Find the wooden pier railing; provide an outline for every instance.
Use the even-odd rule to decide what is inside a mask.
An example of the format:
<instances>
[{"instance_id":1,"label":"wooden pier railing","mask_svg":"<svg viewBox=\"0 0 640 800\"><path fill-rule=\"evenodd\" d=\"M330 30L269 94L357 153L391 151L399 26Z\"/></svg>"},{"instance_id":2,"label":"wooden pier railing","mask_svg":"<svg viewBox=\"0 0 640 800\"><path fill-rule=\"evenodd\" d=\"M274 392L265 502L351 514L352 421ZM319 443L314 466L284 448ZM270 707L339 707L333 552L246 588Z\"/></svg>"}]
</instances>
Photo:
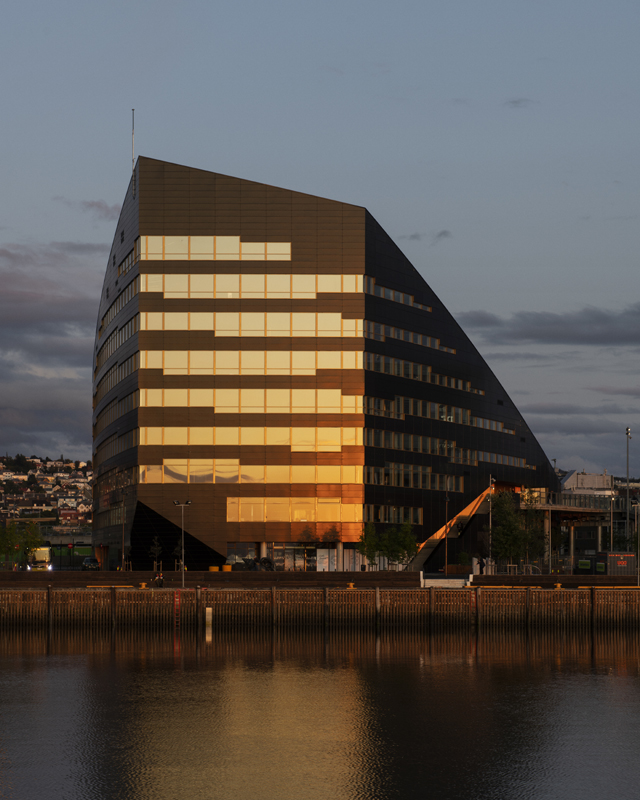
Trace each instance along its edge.
<instances>
[{"instance_id":1,"label":"wooden pier railing","mask_svg":"<svg viewBox=\"0 0 640 800\"><path fill-rule=\"evenodd\" d=\"M539 629L640 628L640 588L589 588L576 589L498 588L481 587L458 589L439 588L411 589L368 588L352 589L322 587L305 589L276 587L243 589L143 589L113 586L101 588L0 589L0 628L66 628L99 629L105 628L158 630L215 628L227 630L274 627L292 630L323 627L333 629L409 628L417 631L462 629L474 627L507 631L512 629L533 628Z\"/></svg>"}]
</instances>

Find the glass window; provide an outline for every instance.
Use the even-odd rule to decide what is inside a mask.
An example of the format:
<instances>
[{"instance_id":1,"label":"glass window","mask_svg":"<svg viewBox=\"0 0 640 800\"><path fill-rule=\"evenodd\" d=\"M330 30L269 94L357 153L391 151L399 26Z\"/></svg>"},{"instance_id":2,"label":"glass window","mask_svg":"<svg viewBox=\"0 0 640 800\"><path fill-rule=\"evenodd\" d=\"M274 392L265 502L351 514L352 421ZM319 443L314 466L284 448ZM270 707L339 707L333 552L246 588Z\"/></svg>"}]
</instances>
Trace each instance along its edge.
<instances>
[{"instance_id":1,"label":"glass window","mask_svg":"<svg viewBox=\"0 0 640 800\"><path fill-rule=\"evenodd\" d=\"M215 430L215 442L216 446L235 445L239 445L239 429L234 427L217 427Z\"/></svg>"},{"instance_id":2,"label":"glass window","mask_svg":"<svg viewBox=\"0 0 640 800\"><path fill-rule=\"evenodd\" d=\"M316 392L312 389L292 389L292 409L293 413L310 413L315 412L316 404Z\"/></svg>"},{"instance_id":3,"label":"glass window","mask_svg":"<svg viewBox=\"0 0 640 800\"><path fill-rule=\"evenodd\" d=\"M265 389L241 389L241 413L264 413L265 393Z\"/></svg>"},{"instance_id":4,"label":"glass window","mask_svg":"<svg viewBox=\"0 0 640 800\"><path fill-rule=\"evenodd\" d=\"M188 374L188 351L164 351L164 372L169 375L174 374Z\"/></svg>"},{"instance_id":5,"label":"glass window","mask_svg":"<svg viewBox=\"0 0 640 800\"><path fill-rule=\"evenodd\" d=\"M165 260L186 260L188 257L188 237L184 236L164 236L164 256Z\"/></svg>"},{"instance_id":6,"label":"glass window","mask_svg":"<svg viewBox=\"0 0 640 800\"><path fill-rule=\"evenodd\" d=\"M266 243L267 260L291 260L291 243L280 242L278 243Z\"/></svg>"},{"instance_id":7,"label":"glass window","mask_svg":"<svg viewBox=\"0 0 640 800\"><path fill-rule=\"evenodd\" d=\"M190 374L195 375L209 375L213 374L214 355L213 351L197 351L190 351Z\"/></svg>"},{"instance_id":8,"label":"glass window","mask_svg":"<svg viewBox=\"0 0 640 800\"><path fill-rule=\"evenodd\" d=\"M286 484L290 483L290 465L267 465L265 468L265 483L279 483ZM288 509L289 505L287 499L287 516L288 514Z\"/></svg>"},{"instance_id":9,"label":"glass window","mask_svg":"<svg viewBox=\"0 0 640 800\"><path fill-rule=\"evenodd\" d=\"M265 275L245 274L241 276L241 297L249 299L252 298L263 298L265 294ZM243 246L243 259L244 257L244 244Z\"/></svg>"},{"instance_id":10,"label":"glass window","mask_svg":"<svg viewBox=\"0 0 640 800\"><path fill-rule=\"evenodd\" d=\"M163 473L163 467L160 465L150 465L146 467L146 483L162 483Z\"/></svg>"},{"instance_id":11,"label":"glass window","mask_svg":"<svg viewBox=\"0 0 640 800\"><path fill-rule=\"evenodd\" d=\"M341 413L341 393L339 389L319 389L317 393L318 413Z\"/></svg>"},{"instance_id":12,"label":"glass window","mask_svg":"<svg viewBox=\"0 0 640 800\"><path fill-rule=\"evenodd\" d=\"M214 331L214 314L211 312L191 312L190 317L190 330L201 330Z\"/></svg>"},{"instance_id":13,"label":"glass window","mask_svg":"<svg viewBox=\"0 0 640 800\"><path fill-rule=\"evenodd\" d=\"M147 292L163 292L163 274L148 274L147 277Z\"/></svg>"},{"instance_id":14,"label":"glass window","mask_svg":"<svg viewBox=\"0 0 640 800\"><path fill-rule=\"evenodd\" d=\"M340 521L340 510L341 504L339 498L318 498L317 503L317 514L319 522L327 522Z\"/></svg>"},{"instance_id":15,"label":"glass window","mask_svg":"<svg viewBox=\"0 0 640 800\"><path fill-rule=\"evenodd\" d=\"M162 312L148 312L146 315L146 330L163 330L163 316ZM141 322L144 315L143 313L141 316Z\"/></svg>"},{"instance_id":16,"label":"glass window","mask_svg":"<svg viewBox=\"0 0 640 800\"><path fill-rule=\"evenodd\" d=\"M318 313L318 336L341 336L341 324L342 322L341 315L337 313Z\"/></svg>"},{"instance_id":17,"label":"glass window","mask_svg":"<svg viewBox=\"0 0 640 800\"><path fill-rule=\"evenodd\" d=\"M265 351L242 351L241 358L241 374L264 374L265 370Z\"/></svg>"},{"instance_id":18,"label":"glass window","mask_svg":"<svg viewBox=\"0 0 640 800\"><path fill-rule=\"evenodd\" d=\"M187 475L188 463L186 459L182 460L165 460L163 469L164 475L164 483L187 483Z\"/></svg>"},{"instance_id":19,"label":"glass window","mask_svg":"<svg viewBox=\"0 0 640 800\"><path fill-rule=\"evenodd\" d=\"M316 484L316 465L295 465L291 471L291 483L299 483Z\"/></svg>"},{"instance_id":20,"label":"glass window","mask_svg":"<svg viewBox=\"0 0 640 800\"><path fill-rule=\"evenodd\" d=\"M256 260L261 261L265 260L266 253L265 252L265 243L241 242L241 256L242 260Z\"/></svg>"},{"instance_id":21,"label":"glass window","mask_svg":"<svg viewBox=\"0 0 640 800\"><path fill-rule=\"evenodd\" d=\"M298 274L292 276L292 297L298 299L313 299L316 295L316 275L302 275Z\"/></svg>"},{"instance_id":22,"label":"glass window","mask_svg":"<svg viewBox=\"0 0 640 800\"><path fill-rule=\"evenodd\" d=\"M162 445L162 441L163 429L160 427L149 427L141 429L147 433L144 436L144 441L141 443L151 446L158 445Z\"/></svg>"},{"instance_id":23,"label":"glass window","mask_svg":"<svg viewBox=\"0 0 640 800\"><path fill-rule=\"evenodd\" d=\"M189 284L188 274L166 274L164 284L164 293L166 298L188 298Z\"/></svg>"},{"instance_id":24,"label":"glass window","mask_svg":"<svg viewBox=\"0 0 640 800\"><path fill-rule=\"evenodd\" d=\"M339 452L341 448L341 428L327 428L321 427L317 429L317 450L320 452Z\"/></svg>"},{"instance_id":25,"label":"glass window","mask_svg":"<svg viewBox=\"0 0 640 800\"><path fill-rule=\"evenodd\" d=\"M236 459L215 459L215 483L238 483L239 477L239 461Z\"/></svg>"},{"instance_id":26,"label":"glass window","mask_svg":"<svg viewBox=\"0 0 640 800\"><path fill-rule=\"evenodd\" d=\"M291 295L291 275L266 275L266 289L267 297L272 299L283 298L289 298Z\"/></svg>"},{"instance_id":27,"label":"glass window","mask_svg":"<svg viewBox=\"0 0 640 800\"><path fill-rule=\"evenodd\" d=\"M362 483L362 466L350 465L343 465L341 471L342 483Z\"/></svg>"},{"instance_id":28,"label":"glass window","mask_svg":"<svg viewBox=\"0 0 640 800\"><path fill-rule=\"evenodd\" d=\"M288 313L266 313L266 336L282 336L289 337L291 334L291 315Z\"/></svg>"},{"instance_id":29,"label":"glass window","mask_svg":"<svg viewBox=\"0 0 640 800\"><path fill-rule=\"evenodd\" d=\"M214 406L213 397L214 389L190 389L189 405L193 407L207 407L211 408Z\"/></svg>"},{"instance_id":30,"label":"glass window","mask_svg":"<svg viewBox=\"0 0 640 800\"><path fill-rule=\"evenodd\" d=\"M217 413L239 413L239 389L215 389L215 408Z\"/></svg>"},{"instance_id":31,"label":"glass window","mask_svg":"<svg viewBox=\"0 0 640 800\"><path fill-rule=\"evenodd\" d=\"M345 292L352 293L362 291L361 286L358 289L358 284L362 282L357 280L362 276L344 274L343 276L343 291Z\"/></svg>"},{"instance_id":32,"label":"glass window","mask_svg":"<svg viewBox=\"0 0 640 800\"><path fill-rule=\"evenodd\" d=\"M314 452L316 449L316 428L311 428L297 427L291 429L291 449L295 452Z\"/></svg>"},{"instance_id":33,"label":"glass window","mask_svg":"<svg viewBox=\"0 0 640 800\"><path fill-rule=\"evenodd\" d=\"M362 362L362 353L354 351L346 351L342 353L342 369L355 369L362 367L358 365L358 361ZM358 360L358 355L360 357Z\"/></svg>"},{"instance_id":34,"label":"glass window","mask_svg":"<svg viewBox=\"0 0 640 800\"><path fill-rule=\"evenodd\" d=\"M147 244L147 255L148 259L157 260L162 258L163 248L163 236L146 236Z\"/></svg>"},{"instance_id":35,"label":"glass window","mask_svg":"<svg viewBox=\"0 0 640 800\"><path fill-rule=\"evenodd\" d=\"M291 503L292 521L297 522L316 522L316 503L315 498L292 498Z\"/></svg>"},{"instance_id":36,"label":"glass window","mask_svg":"<svg viewBox=\"0 0 640 800\"><path fill-rule=\"evenodd\" d=\"M146 351L146 368L151 369L163 369L163 351Z\"/></svg>"},{"instance_id":37,"label":"glass window","mask_svg":"<svg viewBox=\"0 0 640 800\"><path fill-rule=\"evenodd\" d=\"M343 522L357 522L362 521L362 506L354 504L345 504L347 503L341 505L341 518Z\"/></svg>"},{"instance_id":38,"label":"glass window","mask_svg":"<svg viewBox=\"0 0 640 800\"><path fill-rule=\"evenodd\" d=\"M312 313L298 313L295 312L291 314L292 319L292 336L316 336L316 314Z\"/></svg>"},{"instance_id":39,"label":"glass window","mask_svg":"<svg viewBox=\"0 0 640 800\"><path fill-rule=\"evenodd\" d=\"M164 389L164 405L168 407L188 407L188 389Z\"/></svg>"},{"instance_id":40,"label":"glass window","mask_svg":"<svg viewBox=\"0 0 640 800\"><path fill-rule=\"evenodd\" d=\"M164 330L188 330L188 312L165 312L164 317Z\"/></svg>"},{"instance_id":41,"label":"glass window","mask_svg":"<svg viewBox=\"0 0 640 800\"><path fill-rule=\"evenodd\" d=\"M239 289L240 275L217 274L215 280L215 294L216 298L220 299L239 298Z\"/></svg>"},{"instance_id":42,"label":"glass window","mask_svg":"<svg viewBox=\"0 0 640 800\"><path fill-rule=\"evenodd\" d=\"M240 465L240 479L241 483L265 483L265 465Z\"/></svg>"},{"instance_id":43,"label":"glass window","mask_svg":"<svg viewBox=\"0 0 640 800\"><path fill-rule=\"evenodd\" d=\"M341 467L338 465L318 465L317 470L317 483L341 484Z\"/></svg>"},{"instance_id":44,"label":"glass window","mask_svg":"<svg viewBox=\"0 0 640 800\"><path fill-rule=\"evenodd\" d=\"M347 319L343 319L343 330L342 335L345 337L358 337L362 335L362 320Z\"/></svg>"},{"instance_id":45,"label":"glass window","mask_svg":"<svg viewBox=\"0 0 640 800\"><path fill-rule=\"evenodd\" d=\"M317 365L319 369L341 369L341 355L340 351L318 351L317 356ZM346 356L351 355L348 353L343 354Z\"/></svg>"},{"instance_id":46,"label":"glass window","mask_svg":"<svg viewBox=\"0 0 640 800\"><path fill-rule=\"evenodd\" d=\"M242 445L265 445L265 429L262 427L244 427L240 429L240 441Z\"/></svg>"},{"instance_id":47,"label":"glass window","mask_svg":"<svg viewBox=\"0 0 640 800\"><path fill-rule=\"evenodd\" d=\"M271 351L266 351L266 374L290 374L290 365L291 353L287 352Z\"/></svg>"},{"instance_id":48,"label":"glass window","mask_svg":"<svg viewBox=\"0 0 640 800\"><path fill-rule=\"evenodd\" d=\"M266 498L266 521L271 522L290 521L290 503L289 498Z\"/></svg>"},{"instance_id":49,"label":"glass window","mask_svg":"<svg viewBox=\"0 0 640 800\"><path fill-rule=\"evenodd\" d=\"M290 409L290 389L266 389L266 409L267 413L289 413Z\"/></svg>"},{"instance_id":50,"label":"glass window","mask_svg":"<svg viewBox=\"0 0 640 800\"><path fill-rule=\"evenodd\" d=\"M163 403L162 398L162 389L148 389L146 391L141 389L141 405L145 405L149 407L161 407ZM145 402L143 402L143 395L146 394Z\"/></svg>"},{"instance_id":51,"label":"glass window","mask_svg":"<svg viewBox=\"0 0 640 800\"><path fill-rule=\"evenodd\" d=\"M345 427L341 429L342 435L342 446L353 446L357 444L356 432L358 429L349 427Z\"/></svg>"},{"instance_id":52,"label":"glass window","mask_svg":"<svg viewBox=\"0 0 640 800\"><path fill-rule=\"evenodd\" d=\"M227 498L227 521L232 522L239 522L239 498Z\"/></svg>"},{"instance_id":53,"label":"glass window","mask_svg":"<svg viewBox=\"0 0 640 800\"><path fill-rule=\"evenodd\" d=\"M294 351L291 353L292 365L292 369L291 374L296 375L315 374L315 367L316 355L315 351Z\"/></svg>"},{"instance_id":54,"label":"glass window","mask_svg":"<svg viewBox=\"0 0 640 800\"><path fill-rule=\"evenodd\" d=\"M240 498L240 522L260 522L264 521L264 508L265 502L263 498Z\"/></svg>"},{"instance_id":55,"label":"glass window","mask_svg":"<svg viewBox=\"0 0 640 800\"><path fill-rule=\"evenodd\" d=\"M264 336L265 316L263 313L249 313L245 312L241 314L241 324L242 336Z\"/></svg>"},{"instance_id":56,"label":"glass window","mask_svg":"<svg viewBox=\"0 0 640 800\"><path fill-rule=\"evenodd\" d=\"M190 256L191 260L213 260L214 255L213 242L214 236L191 236L190 247ZM193 290L193 283L192 285L192 292Z\"/></svg>"},{"instance_id":57,"label":"glass window","mask_svg":"<svg viewBox=\"0 0 640 800\"><path fill-rule=\"evenodd\" d=\"M190 296L195 299L212 299L214 295L213 292L214 276L211 274L192 274L190 277Z\"/></svg>"},{"instance_id":58,"label":"glass window","mask_svg":"<svg viewBox=\"0 0 640 800\"><path fill-rule=\"evenodd\" d=\"M216 374L239 375L240 355L239 351L216 351L215 358L215 370Z\"/></svg>"},{"instance_id":59,"label":"glass window","mask_svg":"<svg viewBox=\"0 0 640 800\"><path fill-rule=\"evenodd\" d=\"M164 445L188 445L188 433L189 429L186 427L166 427L163 429L164 433Z\"/></svg>"},{"instance_id":60,"label":"glass window","mask_svg":"<svg viewBox=\"0 0 640 800\"><path fill-rule=\"evenodd\" d=\"M269 446L288 446L291 442L291 429L287 427L274 427L266 429L266 444ZM272 390L267 390L268 392Z\"/></svg>"},{"instance_id":61,"label":"glass window","mask_svg":"<svg viewBox=\"0 0 640 800\"><path fill-rule=\"evenodd\" d=\"M214 429L210 427L192 427L190 430L190 445L208 445L210 446L214 444Z\"/></svg>"},{"instance_id":62,"label":"glass window","mask_svg":"<svg viewBox=\"0 0 640 800\"><path fill-rule=\"evenodd\" d=\"M317 275L318 285L318 293L340 293L342 290L341 284L342 280L342 275Z\"/></svg>"},{"instance_id":63,"label":"glass window","mask_svg":"<svg viewBox=\"0 0 640 800\"><path fill-rule=\"evenodd\" d=\"M232 236L215 236L215 243L216 259L221 260L239 260L240 250L240 237Z\"/></svg>"}]
</instances>

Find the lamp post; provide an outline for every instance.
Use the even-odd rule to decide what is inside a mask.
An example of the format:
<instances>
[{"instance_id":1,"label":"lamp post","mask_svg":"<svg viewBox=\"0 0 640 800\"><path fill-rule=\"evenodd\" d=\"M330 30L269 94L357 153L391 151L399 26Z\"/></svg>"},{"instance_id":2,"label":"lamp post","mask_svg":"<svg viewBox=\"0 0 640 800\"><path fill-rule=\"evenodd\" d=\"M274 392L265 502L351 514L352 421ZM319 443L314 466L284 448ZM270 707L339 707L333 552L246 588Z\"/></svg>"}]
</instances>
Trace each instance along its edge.
<instances>
[{"instance_id":1,"label":"lamp post","mask_svg":"<svg viewBox=\"0 0 640 800\"><path fill-rule=\"evenodd\" d=\"M173 504L181 508L181 567L182 579L181 584L184 589L184 569L185 565L184 560L184 511L185 507L190 505L192 501L188 500L182 503L176 500Z\"/></svg>"},{"instance_id":2,"label":"lamp post","mask_svg":"<svg viewBox=\"0 0 640 800\"><path fill-rule=\"evenodd\" d=\"M625 535L626 533L627 548L629 545L629 516L630 510L629 503L630 505L629 476L629 442L631 438L631 430L629 426L626 429L626 503L626 526Z\"/></svg>"}]
</instances>

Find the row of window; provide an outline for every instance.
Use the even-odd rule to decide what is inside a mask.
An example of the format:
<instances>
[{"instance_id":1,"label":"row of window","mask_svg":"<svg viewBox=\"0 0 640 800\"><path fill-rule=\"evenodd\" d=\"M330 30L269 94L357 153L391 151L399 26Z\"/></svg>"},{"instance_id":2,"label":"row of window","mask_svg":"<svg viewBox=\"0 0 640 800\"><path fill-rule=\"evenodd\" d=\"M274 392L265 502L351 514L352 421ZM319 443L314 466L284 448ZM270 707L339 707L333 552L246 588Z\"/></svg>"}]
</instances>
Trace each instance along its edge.
<instances>
[{"instance_id":1,"label":"row of window","mask_svg":"<svg viewBox=\"0 0 640 800\"><path fill-rule=\"evenodd\" d=\"M94 436L98 435L101 431L118 418L138 407L139 403L139 393L136 391L126 396L120 400L116 398L107 405L100 413L97 417L94 427Z\"/></svg>"},{"instance_id":2,"label":"row of window","mask_svg":"<svg viewBox=\"0 0 640 800\"><path fill-rule=\"evenodd\" d=\"M189 389L140 389L140 407L204 407L213 408L216 413L340 413L344 414L363 413L362 396L352 395L342 395L340 389Z\"/></svg>"},{"instance_id":3,"label":"row of window","mask_svg":"<svg viewBox=\"0 0 640 800\"><path fill-rule=\"evenodd\" d=\"M98 383L95 390L94 401L94 406L113 388L121 381L139 368L139 352L137 352L120 364L113 365Z\"/></svg>"},{"instance_id":4,"label":"row of window","mask_svg":"<svg viewBox=\"0 0 640 800\"><path fill-rule=\"evenodd\" d=\"M120 436L116 434L109 437L95 449L93 461L93 466L95 470L101 463L114 456L138 445L138 429L133 429Z\"/></svg>"},{"instance_id":5,"label":"row of window","mask_svg":"<svg viewBox=\"0 0 640 800\"><path fill-rule=\"evenodd\" d=\"M394 400L382 398L364 397L365 414L403 419L407 416L418 416L448 422L467 425L514 435L516 431L505 427L503 422L485 418L472 416L471 411L467 409L441 404L419 399L396 396Z\"/></svg>"},{"instance_id":6,"label":"row of window","mask_svg":"<svg viewBox=\"0 0 640 800\"><path fill-rule=\"evenodd\" d=\"M299 351L277 350L262 351L246 350L239 351L217 350L202 350L172 351L140 351L140 369L162 369L164 375L315 375L318 369L362 369L363 355L362 351Z\"/></svg>"},{"instance_id":7,"label":"row of window","mask_svg":"<svg viewBox=\"0 0 640 800\"><path fill-rule=\"evenodd\" d=\"M386 374L410 379L461 390L480 395L484 395L485 391L473 388L469 381L433 373L430 366L368 352L365 355L365 369Z\"/></svg>"},{"instance_id":8,"label":"row of window","mask_svg":"<svg viewBox=\"0 0 640 800\"><path fill-rule=\"evenodd\" d=\"M111 495L114 492L118 492L117 498L122 501L123 492L129 487L137 483L138 471L138 467L133 467L123 470L116 468L110 470L97 479L94 484L94 497L97 497L99 510L109 507L113 499Z\"/></svg>"},{"instance_id":9,"label":"row of window","mask_svg":"<svg viewBox=\"0 0 640 800\"><path fill-rule=\"evenodd\" d=\"M140 329L149 331L174 330L193 330L212 331L219 337L363 337L363 320L343 319L341 313L253 312L141 312L140 317Z\"/></svg>"},{"instance_id":10,"label":"row of window","mask_svg":"<svg viewBox=\"0 0 640 800\"><path fill-rule=\"evenodd\" d=\"M141 274L141 292L160 292L168 299L315 299L319 293L359 293L363 291L363 276L352 274L337 275L331 274L231 274L222 273L210 274L170 274Z\"/></svg>"},{"instance_id":11,"label":"row of window","mask_svg":"<svg viewBox=\"0 0 640 800\"><path fill-rule=\"evenodd\" d=\"M362 445L362 428L358 427L239 427L163 427L140 427L140 445L154 446L166 445L243 446L287 446L294 452L340 452L342 447Z\"/></svg>"},{"instance_id":12,"label":"row of window","mask_svg":"<svg viewBox=\"0 0 640 800\"><path fill-rule=\"evenodd\" d=\"M229 497L227 501L227 522L362 522L362 505L341 503L340 498L266 498L262 497L252 498L239 498Z\"/></svg>"},{"instance_id":13,"label":"row of window","mask_svg":"<svg viewBox=\"0 0 640 800\"><path fill-rule=\"evenodd\" d=\"M275 261L291 261L291 242L242 242L239 236L141 236L136 242L136 251L141 260L191 260L208 261L212 260Z\"/></svg>"},{"instance_id":14,"label":"row of window","mask_svg":"<svg viewBox=\"0 0 640 800\"><path fill-rule=\"evenodd\" d=\"M400 340L411 343L416 344L452 354L456 353L455 349L441 345L440 340L437 338L391 326L369 321L365 321L364 326L364 337L384 342L387 338Z\"/></svg>"},{"instance_id":15,"label":"row of window","mask_svg":"<svg viewBox=\"0 0 640 800\"><path fill-rule=\"evenodd\" d=\"M114 331L106 340L97 355L95 370L99 371L106 362L116 350L136 333L138 332L139 322L139 315L135 315L123 326Z\"/></svg>"},{"instance_id":16,"label":"row of window","mask_svg":"<svg viewBox=\"0 0 640 800\"><path fill-rule=\"evenodd\" d=\"M257 483L282 484L362 484L363 467L354 465L240 465L238 459L164 459L162 465L143 465L139 467L139 482L143 484L180 483L253 484Z\"/></svg>"},{"instance_id":17,"label":"row of window","mask_svg":"<svg viewBox=\"0 0 640 800\"><path fill-rule=\"evenodd\" d=\"M100 337L104 331L115 317L124 307L131 300L138 294L140 286L140 278L138 275L126 286L116 299L110 306L102 318L98 334Z\"/></svg>"},{"instance_id":18,"label":"row of window","mask_svg":"<svg viewBox=\"0 0 640 800\"><path fill-rule=\"evenodd\" d=\"M459 476L451 476L432 473L428 466L386 462L384 467L370 466L365 467L364 474L365 483L383 486L389 486L439 491L464 492L464 485L463 478Z\"/></svg>"},{"instance_id":19,"label":"row of window","mask_svg":"<svg viewBox=\"0 0 640 800\"><path fill-rule=\"evenodd\" d=\"M365 442L367 446L445 456L455 463L475 465L480 461L487 461L493 463L526 468L536 468L528 466L524 458L455 447L455 441L439 439L431 437L372 429L365 429Z\"/></svg>"},{"instance_id":20,"label":"row of window","mask_svg":"<svg viewBox=\"0 0 640 800\"><path fill-rule=\"evenodd\" d=\"M423 508L397 506L375 505L366 504L363 508L365 522L376 522L398 524L405 523L418 524L422 524L423 514Z\"/></svg>"},{"instance_id":21,"label":"row of window","mask_svg":"<svg viewBox=\"0 0 640 800\"><path fill-rule=\"evenodd\" d=\"M118 266L118 277L119 277L127 273L136 262L137 262L139 255L136 251L136 248L133 248L121 262ZM114 259L115 261L115 254Z\"/></svg>"},{"instance_id":22,"label":"row of window","mask_svg":"<svg viewBox=\"0 0 640 800\"><path fill-rule=\"evenodd\" d=\"M364 282L364 291L369 294L389 300L405 304L430 312L432 311L432 307L417 302L412 295L378 285L375 279L365 275Z\"/></svg>"}]
</instances>

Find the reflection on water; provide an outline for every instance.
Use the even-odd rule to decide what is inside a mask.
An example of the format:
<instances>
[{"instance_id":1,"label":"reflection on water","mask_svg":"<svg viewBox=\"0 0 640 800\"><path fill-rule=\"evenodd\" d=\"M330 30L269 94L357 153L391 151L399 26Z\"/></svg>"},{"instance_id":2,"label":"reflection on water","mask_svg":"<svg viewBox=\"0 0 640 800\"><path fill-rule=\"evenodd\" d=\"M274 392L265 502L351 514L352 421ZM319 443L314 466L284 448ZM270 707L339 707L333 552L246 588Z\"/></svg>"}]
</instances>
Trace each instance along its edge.
<instances>
[{"instance_id":1,"label":"reflection on water","mask_svg":"<svg viewBox=\"0 0 640 800\"><path fill-rule=\"evenodd\" d=\"M640 773L636 758L640 737L640 638L634 634L548 634L454 633L420 637L413 634L290 634L259 631L213 635L212 642L155 634L54 634L50 639L38 633L6 634L0 640L0 799L35 800L39 798L145 800L200 799L239 800L432 798L494 800L517 798L622 798L635 796Z\"/></svg>"}]
</instances>

